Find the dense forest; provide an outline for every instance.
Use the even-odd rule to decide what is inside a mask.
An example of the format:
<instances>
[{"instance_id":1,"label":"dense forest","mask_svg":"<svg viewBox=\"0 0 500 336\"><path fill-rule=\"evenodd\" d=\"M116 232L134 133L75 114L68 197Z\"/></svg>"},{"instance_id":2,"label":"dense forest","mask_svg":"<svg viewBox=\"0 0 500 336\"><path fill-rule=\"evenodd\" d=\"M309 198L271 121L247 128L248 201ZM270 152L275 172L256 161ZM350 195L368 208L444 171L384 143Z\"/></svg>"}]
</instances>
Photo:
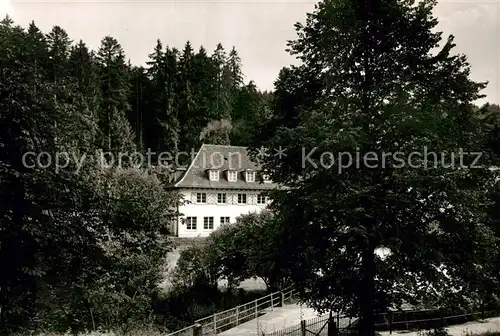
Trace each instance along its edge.
<instances>
[{"instance_id":1,"label":"dense forest","mask_svg":"<svg viewBox=\"0 0 500 336\"><path fill-rule=\"evenodd\" d=\"M192 151L204 142L243 145L248 141L254 122L265 115L270 93L260 92L251 81L245 86L237 49L226 50L219 43L211 55L202 47L196 52L188 41L182 50L163 46L159 40L151 49L150 59L145 67L132 66L116 38L105 36L98 50L90 50L83 41L73 42L63 28L56 26L49 32L42 32L33 22L24 29L7 17L0 23L0 126L0 191L0 263L2 267L0 279L0 333L43 330L93 330L137 323L142 327L155 322L152 313L153 300L160 295L158 287L165 269L165 255L170 248L167 225L178 196L164 188L170 173L154 166L133 166L132 158L118 167L103 166L94 154L99 150L111 153ZM54 159L65 153L65 169L56 169ZM25 153L44 154L27 157Z\"/></svg>"},{"instance_id":2,"label":"dense forest","mask_svg":"<svg viewBox=\"0 0 500 336\"><path fill-rule=\"evenodd\" d=\"M69 104L67 117L77 114L85 115L87 123L94 125L100 147L112 151L119 148L130 149L135 146L140 149L148 148L154 152L186 150L199 147L202 142L224 144L245 145L254 120L260 119L265 112L264 105L271 95L267 92L260 92L252 81L244 85L244 76L241 70L241 60L235 47L227 51L219 43L211 55L202 45L196 52L188 40L182 50L163 45L159 39L154 46L145 67L131 65L118 41L111 36L104 37L98 50L89 50L83 41L74 43L61 27L55 26L47 35L40 31L33 21L25 31L13 26L13 22L8 17L2 21L2 33L9 35L23 56L19 61L25 61L25 71L33 70L31 81L36 84L52 85L57 105ZM10 43L5 38L2 43Z\"/></svg>"}]
</instances>

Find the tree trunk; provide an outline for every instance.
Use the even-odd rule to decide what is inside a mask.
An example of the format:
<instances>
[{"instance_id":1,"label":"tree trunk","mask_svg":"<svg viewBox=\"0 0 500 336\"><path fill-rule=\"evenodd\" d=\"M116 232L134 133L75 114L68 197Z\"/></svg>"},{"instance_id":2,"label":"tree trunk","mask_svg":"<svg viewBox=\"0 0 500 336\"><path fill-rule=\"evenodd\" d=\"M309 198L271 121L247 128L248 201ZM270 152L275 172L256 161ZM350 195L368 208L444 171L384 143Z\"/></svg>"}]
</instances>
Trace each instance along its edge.
<instances>
[{"instance_id":1,"label":"tree trunk","mask_svg":"<svg viewBox=\"0 0 500 336\"><path fill-rule=\"evenodd\" d=\"M375 336L375 296L376 292L375 281L376 268L375 263L375 248L372 246L368 246L362 253L362 258L360 274L362 277L359 295L359 317L360 321L359 328L360 336Z\"/></svg>"}]
</instances>

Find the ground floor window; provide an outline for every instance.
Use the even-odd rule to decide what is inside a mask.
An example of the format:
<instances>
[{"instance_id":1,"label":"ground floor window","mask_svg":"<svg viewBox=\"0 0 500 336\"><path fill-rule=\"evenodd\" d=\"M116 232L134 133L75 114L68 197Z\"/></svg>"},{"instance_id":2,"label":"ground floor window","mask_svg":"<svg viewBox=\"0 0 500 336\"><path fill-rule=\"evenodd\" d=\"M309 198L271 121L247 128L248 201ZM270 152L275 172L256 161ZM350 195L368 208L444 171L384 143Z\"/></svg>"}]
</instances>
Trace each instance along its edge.
<instances>
[{"instance_id":1,"label":"ground floor window","mask_svg":"<svg viewBox=\"0 0 500 336\"><path fill-rule=\"evenodd\" d=\"M204 229L207 230L213 230L214 228L214 217L204 217Z\"/></svg>"},{"instance_id":2,"label":"ground floor window","mask_svg":"<svg viewBox=\"0 0 500 336\"><path fill-rule=\"evenodd\" d=\"M265 204L267 201L267 197L263 195L259 194L257 197L257 203L260 204Z\"/></svg>"},{"instance_id":3,"label":"ground floor window","mask_svg":"<svg viewBox=\"0 0 500 336\"><path fill-rule=\"evenodd\" d=\"M189 230L196 230L197 228L197 217L186 217L186 222L185 220L186 225L186 229Z\"/></svg>"}]
</instances>

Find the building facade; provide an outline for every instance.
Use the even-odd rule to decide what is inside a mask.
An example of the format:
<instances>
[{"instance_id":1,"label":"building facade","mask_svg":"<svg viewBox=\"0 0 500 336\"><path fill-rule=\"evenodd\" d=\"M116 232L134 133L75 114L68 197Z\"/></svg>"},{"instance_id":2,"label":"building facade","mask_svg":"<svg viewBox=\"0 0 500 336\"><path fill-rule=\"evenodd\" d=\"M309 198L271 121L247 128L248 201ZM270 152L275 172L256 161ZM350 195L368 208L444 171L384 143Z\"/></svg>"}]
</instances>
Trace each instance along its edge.
<instances>
[{"instance_id":1,"label":"building facade","mask_svg":"<svg viewBox=\"0 0 500 336\"><path fill-rule=\"evenodd\" d=\"M253 212L260 212L268 205L269 200L265 192L275 188L275 184L259 171L259 166L250 159L246 147L211 145L203 144L189 166L172 187L178 190L182 197L177 209L179 216L171 223L171 231L175 236L188 238L193 237L205 237L222 225L234 223L239 216Z\"/></svg>"}]
</instances>

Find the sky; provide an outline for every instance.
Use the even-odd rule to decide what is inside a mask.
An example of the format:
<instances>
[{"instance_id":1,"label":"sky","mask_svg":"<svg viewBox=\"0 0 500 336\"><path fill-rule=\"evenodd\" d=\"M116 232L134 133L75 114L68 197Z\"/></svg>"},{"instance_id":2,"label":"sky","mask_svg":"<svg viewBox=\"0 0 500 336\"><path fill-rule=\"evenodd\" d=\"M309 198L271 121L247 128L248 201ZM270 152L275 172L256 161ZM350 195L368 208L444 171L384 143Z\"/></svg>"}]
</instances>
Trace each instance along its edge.
<instances>
[{"instance_id":1,"label":"sky","mask_svg":"<svg viewBox=\"0 0 500 336\"><path fill-rule=\"evenodd\" d=\"M228 50L234 45L242 58L245 81L253 80L261 90L271 89L280 69L296 62L285 50L287 41L296 37L294 25L297 21L305 22L306 13L312 11L317 1L305 0L255 0L251 1L231 0L200 0L196 1L180 0L133 1L129 0L80 0L53 1L31 0L0 0L0 16L8 12L18 24L25 27L33 20L42 31L47 32L56 24L65 29L74 41L82 40L93 49L97 49L103 36L110 35L118 39L133 64L144 65L158 38L166 45L181 49L188 39L197 50L201 44L211 53L219 42ZM440 22L438 29L444 32L444 36L455 34L456 52L466 54L471 65L471 78L477 81L490 81L483 93L488 97L482 101L500 103L500 0L474 1L443 1L439 2L434 13Z\"/></svg>"}]
</instances>

